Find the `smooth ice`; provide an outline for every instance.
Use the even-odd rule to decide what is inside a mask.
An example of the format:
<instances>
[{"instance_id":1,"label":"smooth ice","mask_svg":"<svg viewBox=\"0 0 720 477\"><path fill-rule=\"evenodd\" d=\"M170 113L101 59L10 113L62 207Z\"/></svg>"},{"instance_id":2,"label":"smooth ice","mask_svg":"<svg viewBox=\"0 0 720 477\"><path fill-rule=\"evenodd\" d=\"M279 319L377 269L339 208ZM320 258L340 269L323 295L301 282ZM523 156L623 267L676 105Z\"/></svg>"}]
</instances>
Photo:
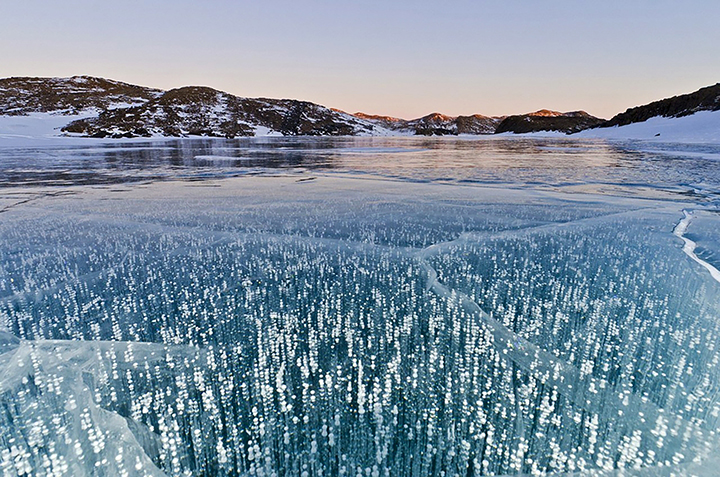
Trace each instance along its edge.
<instances>
[{"instance_id":1,"label":"smooth ice","mask_svg":"<svg viewBox=\"0 0 720 477\"><path fill-rule=\"evenodd\" d=\"M64 188L49 195L46 187L7 191L0 223L0 467L6 475L242 475L250 476L379 475L713 475L719 464L720 368L720 283L713 278L720 223L714 204L667 193L630 197L579 191L400 181L361 174L280 175Z\"/></svg>"}]
</instances>

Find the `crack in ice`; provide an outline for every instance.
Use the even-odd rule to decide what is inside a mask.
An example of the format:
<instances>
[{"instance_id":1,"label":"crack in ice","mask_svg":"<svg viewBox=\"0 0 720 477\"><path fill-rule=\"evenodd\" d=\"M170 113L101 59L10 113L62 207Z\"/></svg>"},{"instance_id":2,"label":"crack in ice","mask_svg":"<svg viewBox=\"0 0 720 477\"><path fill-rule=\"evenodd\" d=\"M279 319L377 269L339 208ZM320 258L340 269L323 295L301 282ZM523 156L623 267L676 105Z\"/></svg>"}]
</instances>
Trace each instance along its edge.
<instances>
[{"instance_id":1,"label":"crack in ice","mask_svg":"<svg viewBox=\"0 0 720 477\"><path fill-rule=\"evenodd\" d=\"M446 286L439 281L437 272L426 259L427 255L436 254L455 244L473 238L468 233L454 240L432 245L418 252L416 256L427 275L427 289L456 305L478 320L492 335L492 344L502 358L510 361L545 385L549 386L582 409L600 415L608 415L611 410L618 416L632 414L637 416L638 429L642 431L644 439L656 437L655 424L664 421L678 435L684 435L682 451L691 451L697 459L704 460L714 454L711 445L719 429L702 430L697 423L685 420L682 416L671 415L644 396L638 396L633 393L616 393L608 382L590 375L526 340L489 315L471 298L463 293ZM688 219L680 229L681 234L687 227ZM532 229L545 229L546 225Z\"/></svg>"},{"instance_id":2,"label":"crack in ice","mask_svg":"<svg viewBox=\"0 0 720 477\"><path fill-rule=\"evenodd\" d=\"M685 236L688 228L694 216L694 212L690 210L683 210L684 216L676 226L673 231L673 234L678 237L684 242L683 251L689 257L707 270L715 281L720 282L720 271L712 265L698 257L695 253L696 243Z\"/></svg>"}]
</instances>

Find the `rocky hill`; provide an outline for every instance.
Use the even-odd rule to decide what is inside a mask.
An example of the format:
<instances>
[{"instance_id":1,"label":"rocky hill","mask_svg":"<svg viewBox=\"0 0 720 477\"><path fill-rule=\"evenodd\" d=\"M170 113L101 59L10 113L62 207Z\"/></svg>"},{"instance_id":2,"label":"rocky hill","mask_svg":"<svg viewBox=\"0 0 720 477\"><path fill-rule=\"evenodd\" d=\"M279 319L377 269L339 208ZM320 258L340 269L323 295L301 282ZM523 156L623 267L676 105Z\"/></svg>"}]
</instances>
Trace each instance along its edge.
<instances>
[{"instance_id":1,"label":"rocky hill","mask_svg":"<svg viewBox=\"0 0 720 477\"><path fill-rule=\"evenodd\" d=\"M576 132L602 124L605 120L593 116L583 111L570 112L564 113L548 110L542 110L528 114L508 116L497 126L496 133L510 132L519 134L543 131L556 131L570 134Z\"/></svg>"},{"instance_id":2,"label":"rocky hill","mask_svg":"<svg viewBox=\"0 0 720 477\"><path fill-rule=\"evenodd\" d=\"M308 102L288 100L242 98L206 87L184 87L165 92L158 97L137 106L103 111L96 117L74 121L62 129L66 132L98 137L167 136L173 137L194 136L224 137L253 136L259 133L278 133L284 135L300 135L317 136L373 134L381 131L372 123L356 118L351 115Z\"/></svg>"},{"instance_id":3,"label":"rocky hill","mask_svg":"<svg viewBox=\"0 0 720 477\"><path fill-rule=\"evenodd\" d=\"M48 78L16 77L0 79L0 115L17 116L40 112L54 112L59 114L74 115L93 110L98 111L141 104L158 97L162 94L161 90L134 85L106 79L84 76L76 76L69 78Z\"/></svg>"},{"instance_id":4,"label":"rocky hill","mask_svg":"<svg viewBox=\"0 0 720 477\"><path fill-rule=\"evenodd\" d=\"M603 127L622 126L634 123L643 122L654 117L681 117L691 115L700 111L720 111L720 83L706 87L692 93L677 96L657 101L644 105L627 109L626 111L615 116L599 126Z\"/></svg>"},{"instance_id":5,"label":"rocky hill","mask_svg":"<svg viewBox=\"0 0 720 477\"><path fill-rule=\"evenodd\" d=\"M477 114L469 116L459 116L455 118L458 134L492 134L496 131L497 127L505 118L505 116L491 117L490 117Z\"/></svg>"},{"instance_id":6,"label":"rocky hill","mask_svg":"<svg viewBox=\"0 0 720 477\"><path fill-rule=\"evenodd\" d=\"M374 123L387 129L408 134L432 136L430 135L483 134L493 134L498 124L502 121L503 117L490 117L477 114L470 116L449 116L438 113L433 113L423 117L411 120L407 120L386 116L369 115L362 113L355 113L354 116Z\"/></svg>"},{"instance_id":7,"label":"rocky hill","mask_svg":"<svg viewBox=\"0 0 720 477\"><path fill-rule=\"evenodd\" d=\"M308 102L292 100L242 98L206 87L186 87L165 91L95 77L77 76L70 78L42 78L20 77L0 80L0 116L22 116L45 113L55 116L81 116L60 129L63 133L95 137L135 137L166 136L173 137L196 136L225 137L250 136L261 134L304 135L359 135L386 134L390 132L375 124L345 113Z\"/></svg>"}]
</instances>

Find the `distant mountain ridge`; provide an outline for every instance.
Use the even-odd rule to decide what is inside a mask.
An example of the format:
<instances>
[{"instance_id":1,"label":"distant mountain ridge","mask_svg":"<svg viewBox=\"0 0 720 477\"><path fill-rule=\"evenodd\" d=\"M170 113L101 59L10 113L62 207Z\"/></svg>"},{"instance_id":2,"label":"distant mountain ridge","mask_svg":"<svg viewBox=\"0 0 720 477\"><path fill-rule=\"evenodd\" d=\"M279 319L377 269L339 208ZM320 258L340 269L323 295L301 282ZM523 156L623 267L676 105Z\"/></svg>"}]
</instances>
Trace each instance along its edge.
<instances>
[{"instance_id":1,"label":"distant mountain ridge","mask_svg":"<svg viewBox=\"0 0 720 477\"><path fill-rule=\"evenodd\" d=\"M478 114L467 116L450 116L434 113L412 120L361 113L351 114L309 102L289 99L244 98L203 86L188 86L167 91L89 76L75 76L70 78L49 78L17 77L0 79L0 116L16 117L42 113L51 114L54 118L70 116L61 131L67 135L120 138L127 137L185 137L189 136L232 137L263 135L354 136L365 135L441 135L515 133L554 131L570 134L589 129L628 125L659 116L672 118L691 115L699 111L720 111L720 83L686 94L631 108L607 121L581 111L563 113L546 109L527 114L491 117Z\"/></svg>"},{"instance_id":2,"label":"distant mountain ridge","mask_svg":"<svg viewBox=\"0 0 720 477\"><path fill-rule=\"evenodd\" d=\"M449 116L438 113L433 113L417 119L408 120L386 116L372 115L359 112L353 116L377 123L388 129L419 135L447 135L470 134L493 134L504 117L490 117L478 114L467 116Z\"/></svg>"}]
</instances>

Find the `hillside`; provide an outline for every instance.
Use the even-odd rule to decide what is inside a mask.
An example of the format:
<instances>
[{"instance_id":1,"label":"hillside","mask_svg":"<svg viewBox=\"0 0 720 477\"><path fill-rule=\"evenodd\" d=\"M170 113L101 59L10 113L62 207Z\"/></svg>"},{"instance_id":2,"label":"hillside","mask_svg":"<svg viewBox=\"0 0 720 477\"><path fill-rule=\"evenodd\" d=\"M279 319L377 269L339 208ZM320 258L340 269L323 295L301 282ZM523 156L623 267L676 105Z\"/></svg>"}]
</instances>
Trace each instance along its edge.
<instances>
[{"instance_id":1,"label":"hillside","mask_svg":"<svg viewBox=\"0 0 720 477\"><path fill-rule=\"evenodd\" d=\"M97 111L142 104L161 95L162 90L133 85L117 81L85 76L75 76L70 78L45 78L17 77L0 79L0 114L8 116L20 116L32 113L49 112L66 115L74 115L93 109Z\"/></svg>"},{"instance_id":2,"label":"hillside","mask_svg":"<svg viewBox=\"0 0 720 477\"><path fill-rule=\"evenodd\" d=\"M313 103L293 100L258 99L242 98L206 87L184 87L165 92L158 97L138 106L104 111L96 117L74 121L66 126L62 131L96 137L168 136L172 137L195 136L222 137L254 136L259 134L276 133L284 135L332 136L382 133L373 123Z\"/></svg>"},{"instance_id":3,"label":"hillside","mask_svg":"<svg viewBox=\"0 0 720 477\"><path fill-rule=\"evenodd\" d=\"M509 116L504 119L498 126L495 133L504 133L508 132L517 134L538 132L543 131L556 131L570 134L576 132L602 124L604 120L593 116L583 111L563 113L549 110L541 110L533 113Z\"/></svg>"},{"instance_id":4,"label":"hillside","mask_svg":"<svg viewBox=\"0 0 720 477\"><path fill-rule=\"evenodd\" d=\"M676 118L691 115L700 111L720 111L720 82L712 86L706 87L692 93L677 96L653 102L648 104L627 109L626 111L615 116L599 127L605 127L622 126L634 123L643 122L654 117Z\"/></svg>"}]
</instances>

